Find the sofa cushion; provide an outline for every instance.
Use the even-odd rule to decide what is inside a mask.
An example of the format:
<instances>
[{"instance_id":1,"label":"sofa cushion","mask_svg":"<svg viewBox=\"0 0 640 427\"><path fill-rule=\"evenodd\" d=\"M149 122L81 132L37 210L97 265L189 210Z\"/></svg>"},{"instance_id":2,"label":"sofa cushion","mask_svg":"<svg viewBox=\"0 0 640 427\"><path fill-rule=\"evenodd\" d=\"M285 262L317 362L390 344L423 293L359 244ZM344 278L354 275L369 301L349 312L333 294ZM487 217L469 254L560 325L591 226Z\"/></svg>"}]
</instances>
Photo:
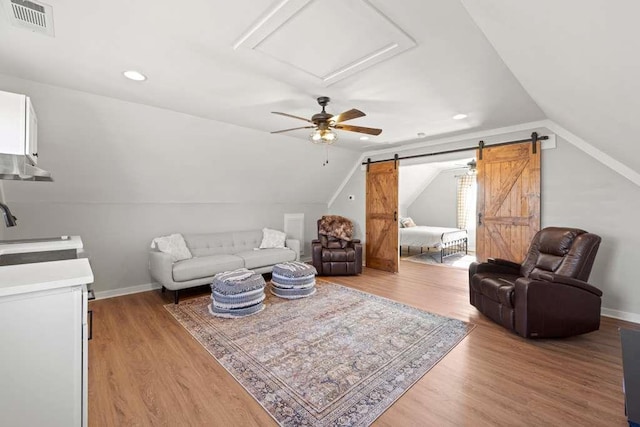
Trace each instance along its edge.
<instances>
[{"instance_id":1,"label":"sofa cushion","mask_svg":"<svg viewBox=\"0 0 640 427\"><path fill-rule=\"evenodd\" d=\"M235 255L242 258L244 261L244 267L249 269L258 268L283 262L292 261L296 260L296 252L288 248L272 248L268 249L252 250L237 252Z\"/></svg>"},{"instance_id":2,"label":"sofa cushion","mask_svg":"<svg viewBox=\"0 0 640 427\"><path fill-rule=\"evenodd\" d=\"M263 238L261 243L259 247L260 249L273 248L284 248L286 239L286 233L276 230L265 228L263 228Z\"/></svg>"},{"instance_id":3,"label":"sofa cushion","mask_svg":"<svg viewBox=\"0 0 640 427\"><path fill-rule=\"evenodd\" d=\"M234 245L233 233L212 233L210 234L184 234L185 240L190 251L194 257L201 257L222 254L232 254L235 252Z\"/></svg>"},{"instance_id":4,"label":"sofa cushion","mask_svg":"<svg viewBox=\"0 0 640 427\"><path fill-rule=\"evenodd\" d=\"M177 262L173 266L173 277L174 281L179 282L208 277L224 271L234 270L243 267L244 263L243 259L235 255L219 254L220 255L203 256Z\"/></svg>"},{"instance_id":5,"label":"sofa cushion","mask_svg":"<svg viewBox=\"0 0 640 427\"><path fill-rule=\"evenodd\" d=\"M233 254L240 251L244 251L259 247L263 237L262 230L255 230L251 231L227 232L217 233L195 234L184 234L184 238L190 251L194 257L198 257L222 254Z\"/></svg>"},{"instance_id":6,"label":"sofa cushion","mask_svg":"<svg viewBox=\"0 0 640 427\"><path fill-rule=\"evenodd\" d=\"M321 256L322 262L354 262L356 258L356 252L354 248L336 249L325 249L323 248Z\"/></svg>"},{"instance_id":7,"label":"sofa cushion","mask_svg":"<svg viewBox=\"0 0 640 427\"><path fill-rule=\"evenodd\" d=\"M151 245L151 248L155 248L162 252L169 254L173 262L179 261L192 258L192 254L187 247L185 240L181 234L173 234L171 235L154 238Z\"/></svg>"}]
</instances>

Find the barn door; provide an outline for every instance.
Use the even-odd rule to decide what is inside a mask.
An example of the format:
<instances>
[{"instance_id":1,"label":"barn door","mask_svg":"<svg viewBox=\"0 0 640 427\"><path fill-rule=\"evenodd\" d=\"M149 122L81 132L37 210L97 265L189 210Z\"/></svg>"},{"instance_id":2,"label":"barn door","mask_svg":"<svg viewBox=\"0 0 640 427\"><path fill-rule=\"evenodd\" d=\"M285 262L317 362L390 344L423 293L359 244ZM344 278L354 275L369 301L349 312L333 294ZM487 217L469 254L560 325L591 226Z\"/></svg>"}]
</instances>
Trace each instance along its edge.
<instances>
[{"instance_id":1,"label":"barn door","mask_svg":"<svg viewBox=\"0 0 640 427\"><path fill-rule=\"evenodd\" d=\"M399 259L398 244L398 161L389 161L368 165L366 184L366 266L372 268L393 272L398 272Z\"/></svg>"},{"instance_id":2,"label":"barn door","mask_svg":"<svg viewBox=\"0 0 640 427\"><path fill-rule=\"evenodd\" d=\"M540 140L533 143L523 143L485 148L477 152L477 182L478 186L476 244L477 258L482 261L490 257L507 259L517 262L523 261L533 236L540 228Z\"/></svg>"}]
</instances>

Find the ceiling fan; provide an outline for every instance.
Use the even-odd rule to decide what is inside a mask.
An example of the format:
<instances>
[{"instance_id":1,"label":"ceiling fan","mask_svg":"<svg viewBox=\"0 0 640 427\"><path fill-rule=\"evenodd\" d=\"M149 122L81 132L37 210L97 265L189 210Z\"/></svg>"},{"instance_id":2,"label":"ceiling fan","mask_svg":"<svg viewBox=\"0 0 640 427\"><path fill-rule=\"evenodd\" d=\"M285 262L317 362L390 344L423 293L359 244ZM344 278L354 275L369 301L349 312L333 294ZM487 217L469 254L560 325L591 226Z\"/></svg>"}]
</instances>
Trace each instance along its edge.
<instances>
[{"instance_id":1,"label":"ceiling fan","mask_svg":"<svg viewBox=\"0 0 640 427\"><path fill-rule=\"evenodd\" d=\"M461 169L463 168L467 169L467 175L476 175L477 173L477 164L475 159L472 159L472 160L463 165L464 164L456 164L457 167Z\"/></svg>"},{"instance_id":2,"label":"ceiling fan","mask_svg":"<svg viewBox=\"0 0 640 427\"><path fill-rule=\"evenodd\" d=\"M334 143L337 139L337 134L333 131L336 129L373 135L379 135L382 131L382 129L373 128L343 124L346 121L365 116L365 113L356 109L351 109L335 116L325 111L325 108L330 101L330 97L322 96L317 98L318 104L322 107L322 111L314 115L309 119L281 112L272 112L272 113L305 121L312 125L275 131L270 133L281 133L301 129L315 129L311 135L312 142L330 144Z\"/></svg>"}]
</instances>

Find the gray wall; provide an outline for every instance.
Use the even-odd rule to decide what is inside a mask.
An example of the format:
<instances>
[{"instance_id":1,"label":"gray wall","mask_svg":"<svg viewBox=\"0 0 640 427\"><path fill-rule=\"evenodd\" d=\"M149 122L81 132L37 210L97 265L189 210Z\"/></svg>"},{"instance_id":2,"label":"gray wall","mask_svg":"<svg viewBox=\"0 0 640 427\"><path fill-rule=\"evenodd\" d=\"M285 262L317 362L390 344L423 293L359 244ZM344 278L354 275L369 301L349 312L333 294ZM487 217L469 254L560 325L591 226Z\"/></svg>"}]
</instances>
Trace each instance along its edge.
<instances>
[{"instance_id":1,"label":"gray wall","mask_svg":"<svg viewBox=\"0 0 640 427\"><path fill-rule=\"evenodd\" d=\"M365 203L366 199L366 174L365 169L359 167L347 183L330 207L330 213L344 216L351 219L354 223L355 231L354 237L360 239L364 243L366 239L365 217L366 205ZM349 195L355 195L355 200L349 200Z\"/></svg>"},{"instance_id":2,"label":"gray wall","mask_svg":"<svg viewBox=\"0 0 640 427\"><path fill-rule=\"evenodd\" d=\"M459 170L441 171L437 176L425 189L407 209L407 215L411 217L418 225L422 225L444 227L456 227L457 219L457 185L455 176L463 172Z\"/></svg>"},{"instance_id":3,"label":"gray wall","mask_svg":"<svg viewBox=\"0 0 640 427\"><path fill-rule=\"evenodd\" d=\"M603 307L640 315L640 291L638 287L637 267L640 262L640 252L637 247L640 240L640 230L637 219L640 211L640 188L615 172L560 138L557 149L542 151L542 226L573 226L601 235L602 241L590 280L595 285L604 290Z\"/></svg>"},{"instance_id":4,"label":"gray wall","mask_svg":"<svg viewBox=\"0 0 640 427\"><path fill-rule=\"evenodd\" d=\"M56 203L35 201L31 202L9 202L12 210L19 220L19 225L5 231L5 238L56 236L65 235L81 235L90 259L95 278L94 291L103 291L145 284L150 282L147 269L149 243L153 237L173 233L194 233L271 228L283 230L283 213L305 213L305 223L306 257L310 254L310 240L315 234L315 220L326 213L326 203L285 204L261 202L253 203L173 203L151 202L139 203L69 202Z\"/></svg>"},{"instance_id":5,"label":"gray wall","mask_svg":"<svg viewBox=\"0 0 640 427\"><path fill-rule=\"evenodd\" d=\"M604 291L603 304L606 313L617 315L630 313L640 320L640 293L638 289L637 266L640 262L640 255L637 246L640 241L640 228L637 223L637 217L640 210L640 188L617 173L562 139L558 137L557 148L542 151L541 181L542 189L542 226L567 226L578 227L600 235L603 239L593 270L590 281ZM363 234L365 230L364 198L365 194L365 172L358 169L338 196L335 203L329 207L330 213L337 213L354 219ZM345 202L346 194L356 194L356 201L352 203ZM440 147L435 146L423 151L438 151Z\"/></svg>"},{"instance_id":6,"label":"gray wall","mask_svg":"<svg viewBox=\"0 0 640 427\"><path fill-rule=\"evenodd\" d=\"M150 280L147 271L147 250L152 237L175 232L196 232L259 229L265 227L283 229L283 213L305 213L306 254L315 233L315 220L327 211L327 202L357 157L357 153L332 145L330 165L323 167L325 152L323 148L299 139L257 131L161 109L8 77L0 75L0 89L31 95L39 120L40 166L53 173L54 183L7 181L3 183L6 200L19 220L18 226L4 231L5 239L78 234L82 236L95 273L95 291L102 291L147 284Z\"/></svg>"}]
</instances>

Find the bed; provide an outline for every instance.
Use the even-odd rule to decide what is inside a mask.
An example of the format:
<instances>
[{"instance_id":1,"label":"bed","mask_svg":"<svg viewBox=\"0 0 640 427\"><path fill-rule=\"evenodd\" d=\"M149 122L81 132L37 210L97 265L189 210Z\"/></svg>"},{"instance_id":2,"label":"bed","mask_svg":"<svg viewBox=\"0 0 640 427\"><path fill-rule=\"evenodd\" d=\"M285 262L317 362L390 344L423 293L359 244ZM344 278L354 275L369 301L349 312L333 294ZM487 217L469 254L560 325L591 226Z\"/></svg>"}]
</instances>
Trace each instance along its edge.
<instances>
[{"instance_id":1,"label":"bed","mask_svg":"<svg viewBox=\"0 0 640 427\"><path fill-rule=\"evenodd\" d=\"M422 253L422 248L434 248L440 251L440 262L442 263L445 257L457 254L468 254L468 247L467 230L455 228L436 227L428 226L417 226L400 228L399 229L400 255L402 254L402 247L406 245L408 254L411 247L420 247Z\"/></svg>"}]
</instances>

